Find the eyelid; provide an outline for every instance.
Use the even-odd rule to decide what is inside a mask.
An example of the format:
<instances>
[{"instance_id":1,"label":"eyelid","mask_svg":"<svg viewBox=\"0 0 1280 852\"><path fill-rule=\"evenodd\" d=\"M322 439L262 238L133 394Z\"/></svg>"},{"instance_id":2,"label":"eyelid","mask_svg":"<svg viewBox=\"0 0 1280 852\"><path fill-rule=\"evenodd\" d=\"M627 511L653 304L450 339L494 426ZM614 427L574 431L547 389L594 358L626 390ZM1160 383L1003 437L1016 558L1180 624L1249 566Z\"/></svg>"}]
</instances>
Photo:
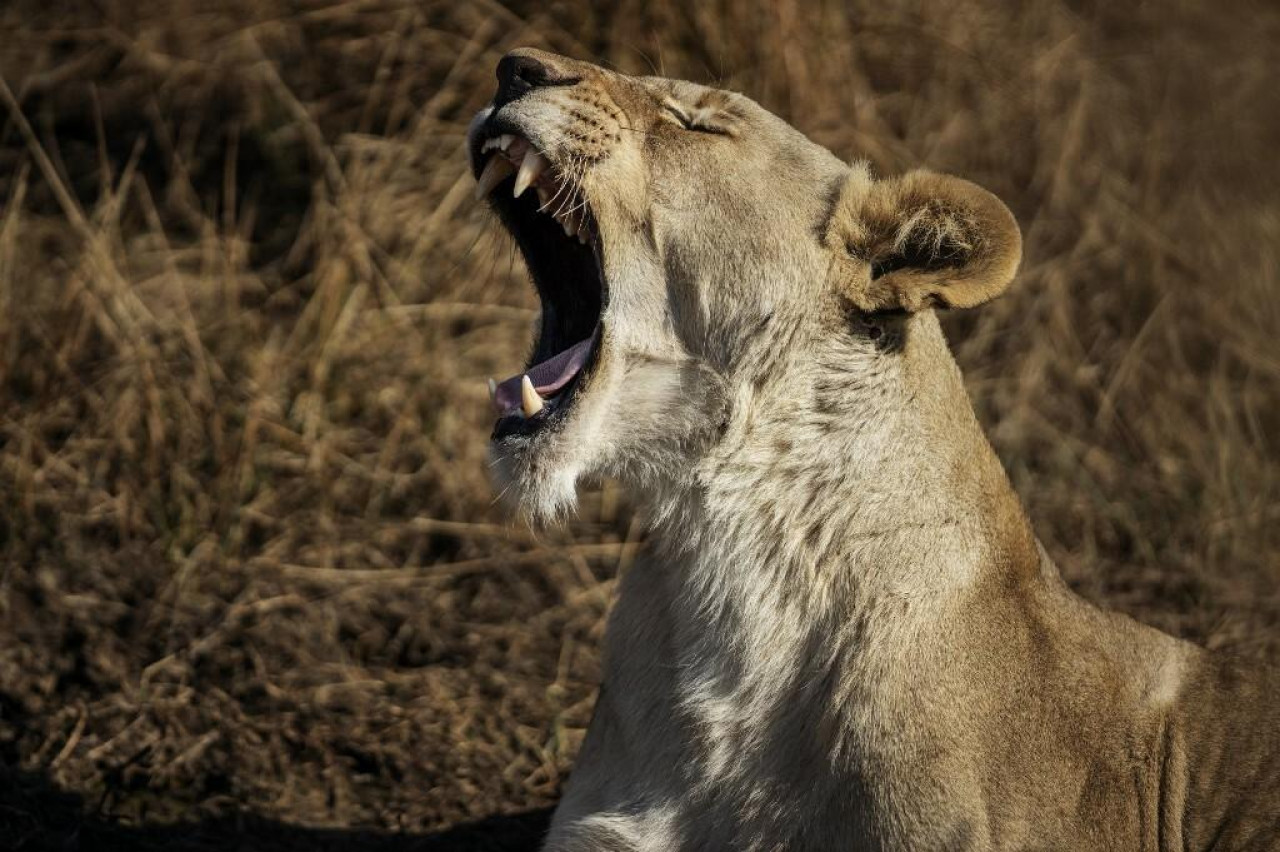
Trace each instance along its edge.
<instances>
[{"instance_id":1,"label":"eyelid","mask_svg":"<svg viewBox=\"0 0 1280 852\"><path fill-rule=\"evenodd\" d=\"M668 103L663 104L668 114L675 118L683 129L693 132L724 136L735 136L731 128L697 119L686 111L682 105Z\"/></svg>"},{"instance_id":2,"label":"eyelid","mask_svg":"<svg viewBox=\"0 0 1280 852\"><path fill-rule=\"evenodd\" d=\"M687 113L683 107L672 102L664 102L663 107L671 115L686 129L694 129L692 122L692 117Z\"/></svg>"},{"instance_id":3,"label":"eyelid","mask_svg":"<svg viewBox=\"0 0 1280 852\"><path fill-rule=\"evenodd\" d=\"M674 118L684 130L712 135L732 137L737 135L732 125L726 125L714 120L710 121L703 117L696 117L688 111L683 104L673 101L663 101L661 105L670 117ZM698 113L704 113L706 109L698 108Z\"/></svg>"}]
</instances>

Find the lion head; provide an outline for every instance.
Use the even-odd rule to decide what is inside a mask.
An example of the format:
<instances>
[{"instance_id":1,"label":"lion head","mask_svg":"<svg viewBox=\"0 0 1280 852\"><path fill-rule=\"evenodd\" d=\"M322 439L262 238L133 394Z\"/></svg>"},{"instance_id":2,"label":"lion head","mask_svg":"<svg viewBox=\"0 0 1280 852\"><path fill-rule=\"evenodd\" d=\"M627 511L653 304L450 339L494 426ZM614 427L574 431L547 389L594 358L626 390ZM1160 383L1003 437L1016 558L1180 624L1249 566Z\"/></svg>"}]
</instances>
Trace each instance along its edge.
<instances>
[{"instance_id":1,"label":"lion head","mask_svg":"<svg viewBox=\"0 0 1280 852\"><path fill-rule=\"evenodd\" d=\"M1012 215L996 197L959 178L919 171L897 178L875 179L865 164L848 165L745 96L684 81L629 76L541 51L521 48L500 60L496 97L470 124L468 147L478 189L516 239L543 304L539 332L529 363L518 375L490 387L499 417L491 439L495 466L506 490L533 516L546 519L571 507L580 480L611 475L640 488L675 488L697 476L698 463L771 387L770 406L786 408L787 390L802 391L797 366L819 360L840 370L840 358L894 358L893 349L878 345L879 327L857 318L906 316L938 306L972 307L1007 287L1019 261L1020 237Z\"/></svg>"}]
</instances>

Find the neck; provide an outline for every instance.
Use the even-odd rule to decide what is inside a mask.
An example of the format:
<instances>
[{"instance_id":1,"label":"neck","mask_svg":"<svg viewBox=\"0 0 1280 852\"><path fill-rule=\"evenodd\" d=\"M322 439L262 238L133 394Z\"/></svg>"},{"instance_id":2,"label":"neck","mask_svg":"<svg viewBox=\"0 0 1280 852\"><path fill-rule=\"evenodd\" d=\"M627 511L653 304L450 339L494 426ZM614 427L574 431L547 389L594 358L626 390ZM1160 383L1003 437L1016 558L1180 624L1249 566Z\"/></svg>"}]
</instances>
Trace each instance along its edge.
<instances>
[{"instance_id":1,"label":"neck","mask_svg":"<svg viewBox=\"0 0 1280 852\"><path fill-rule=\"evenodd\" d=\"M824 690L838 683L876 684L877 700L888 700L893 684L909 684L925 654L939 654L938 629L980 583L987 589L1010 589L1038 578L1039 560L1035 539L995 454L982 433L935 318L926 314L905 319L888 351L826 352L804 366L778 364L775 382L766 377L739 393L722 444L698 471L696 487L686 488L661 512L653 542L663 572L664 604L681 648L685 696L715 691L717 711L755 719L761 701L775 706L850 706Z\"/></svg>"},{"instance_id":2,"label":"neck","mask_svg":"<svg viewBox=\"0 0 1280 852\"><path fill-rule=\"evenodd\" d=\"M656 558L625 579L616 622L627 637L662 622L674 659L664 659L676 698L709 750L703 770L708 778L748 777L751 766L819 766L830 760L878 753L896 738L885 728L927 725L905 712L931 684L921 673L945 665L948 617L983 583L984 593L1035 581L1039 565L1037 545L1002 469L980 429L935 319L928 313L903 320L878 349L814 352L813 346L773 347L774 352L809 350L808 364L767 364L736 393L722 441L683 485L658 502L652 547ZM777 735L764 742L749 732L766 729ZM815 723L830 736L812 737ZM813 753L773 754L801 748ZM828 791L836 802L843 786Z\"/></svg>"},{"instance_id":3,"label":"neck","mask_svg":"<svg viewBox=\"0 0 1280 852\"><path fill-rule=\"evenodd\" d=\"M768 585L776 595L801 600L809 613L817 603L847 610L889 596L930 597L999 574L1034 574L1039 565L1034 536L998 460L982 432L934 314L927 312L904 319L878 347L822 352L803 363L769 363L736 394L734 413L719 448L704 461L692 486L680 490L658 514L657 545L667 555L719 584L751 580Z\"/></svg>"}]
</instances>

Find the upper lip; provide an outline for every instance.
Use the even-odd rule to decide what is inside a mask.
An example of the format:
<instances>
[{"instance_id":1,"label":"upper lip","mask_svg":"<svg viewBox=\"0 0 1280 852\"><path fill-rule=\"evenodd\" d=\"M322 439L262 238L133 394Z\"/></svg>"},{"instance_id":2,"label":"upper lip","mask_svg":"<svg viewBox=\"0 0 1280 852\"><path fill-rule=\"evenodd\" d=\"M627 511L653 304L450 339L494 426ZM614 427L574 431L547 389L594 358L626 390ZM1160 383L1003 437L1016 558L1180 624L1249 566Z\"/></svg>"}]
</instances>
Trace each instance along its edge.
<instances>
[{"instance_id":1,"label":"upper lip","mask_svg":"<svg viewBox=\"0 0 1280 852\"><path fill-rule=\"evenodd\" d=\"M474 158L477 168L476 196L483 199L514 172L513 198L517 198L532 187L539 197L538 211L549 214L561 225L566 236L576 236L580 243L587 244L591 238L591 223L581 191L555 167L536 145L519 133L502 133L477 138L478 149Z\"/></svg>"}]
</instances>

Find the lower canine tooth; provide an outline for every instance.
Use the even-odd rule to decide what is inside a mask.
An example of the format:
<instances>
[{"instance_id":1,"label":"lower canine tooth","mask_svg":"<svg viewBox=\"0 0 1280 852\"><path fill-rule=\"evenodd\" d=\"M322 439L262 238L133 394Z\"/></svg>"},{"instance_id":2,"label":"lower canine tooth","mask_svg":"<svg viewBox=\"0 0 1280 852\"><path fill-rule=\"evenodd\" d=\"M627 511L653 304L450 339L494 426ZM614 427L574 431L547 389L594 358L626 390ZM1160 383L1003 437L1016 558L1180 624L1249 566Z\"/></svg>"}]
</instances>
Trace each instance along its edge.
<instances>
[{"instance_id":1,"label":"lower canine tooth","mask_svg":"<svg viewBox=\"0 0 1280 852\"><path fill-rule=\"evenodd\" d=\"M502 156L495 155L490 158L477 182L475 190L475 198L484 199L498 184L515 170L513 165Z\"/></svg>"},{"instance_id":2,"label":"lower canine tooth","mask_svg":"<svg viewBox=\"0 0 1280 852\"><path fill-rule=\"evenodd\" d=\"M525 417L531 417L541 411L544 405L543 399L539 396L528 376L524 375L521 382L522 411Z\"/></svg>"}]
</instances>

